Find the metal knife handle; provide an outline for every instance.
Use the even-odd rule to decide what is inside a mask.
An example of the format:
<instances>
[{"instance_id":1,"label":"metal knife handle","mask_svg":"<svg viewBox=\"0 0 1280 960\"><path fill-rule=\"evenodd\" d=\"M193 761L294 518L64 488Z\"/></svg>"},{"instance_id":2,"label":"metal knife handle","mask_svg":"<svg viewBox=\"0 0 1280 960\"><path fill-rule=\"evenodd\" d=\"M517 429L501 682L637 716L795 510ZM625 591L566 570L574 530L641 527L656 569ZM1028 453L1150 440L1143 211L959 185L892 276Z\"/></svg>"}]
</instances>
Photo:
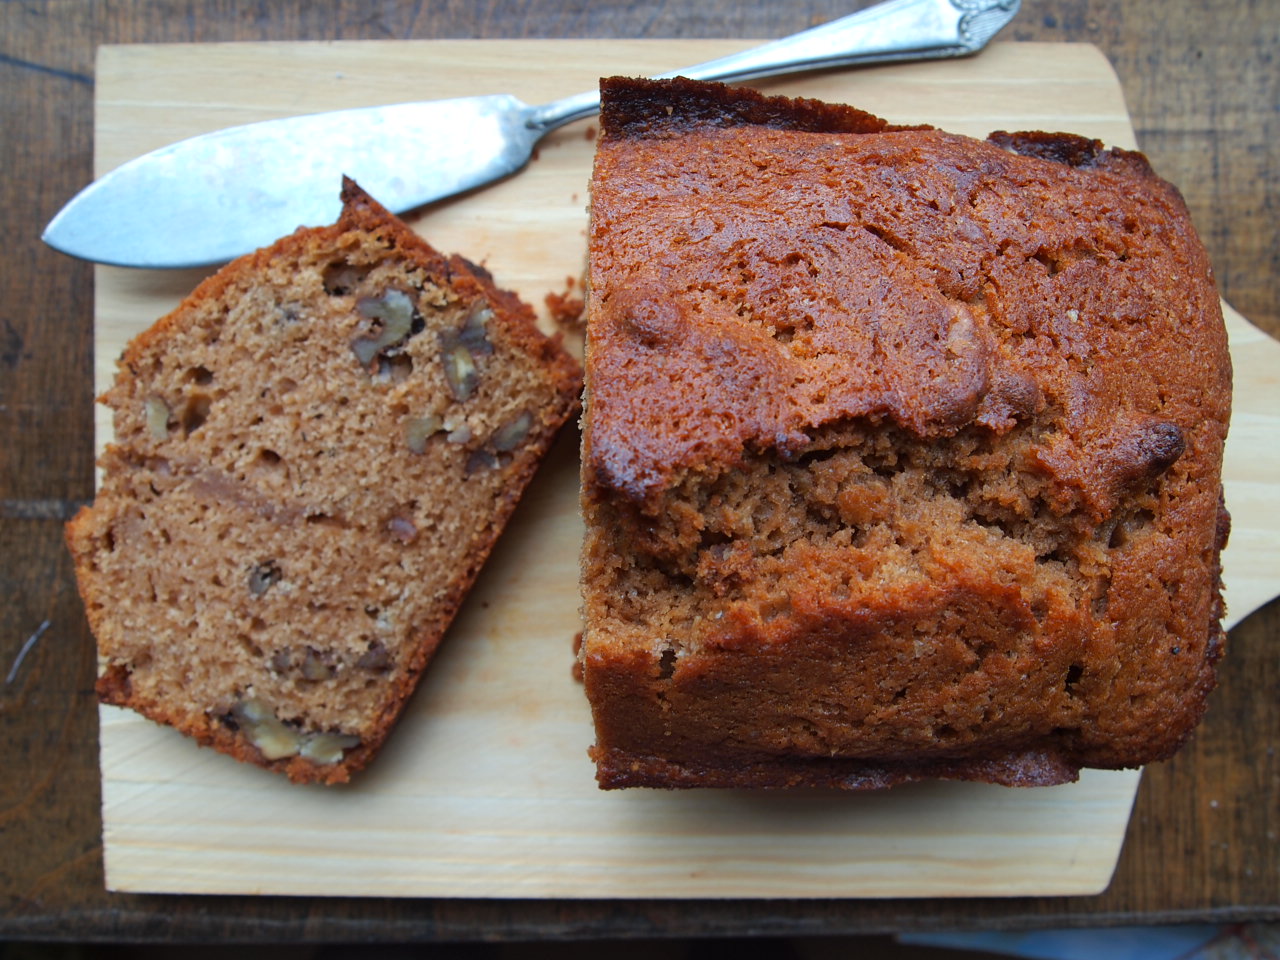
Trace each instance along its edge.
<instances>
[{"instance_id":1,"label":"metal knife handle","mask_svg":"<svg viewBox=\"0 0 1280 960\"><path fill-rule=\"evenodd\" d=\"M963 56L976 53L1017 14L1021 0L889 0L840 19L733 55L659 75L663 77L682 76L699 80L739 81L815 69L884 62ZM599 111L599 92L587 92L533 108L527 126L543 133Z\"/></svg>"}]
</instances>

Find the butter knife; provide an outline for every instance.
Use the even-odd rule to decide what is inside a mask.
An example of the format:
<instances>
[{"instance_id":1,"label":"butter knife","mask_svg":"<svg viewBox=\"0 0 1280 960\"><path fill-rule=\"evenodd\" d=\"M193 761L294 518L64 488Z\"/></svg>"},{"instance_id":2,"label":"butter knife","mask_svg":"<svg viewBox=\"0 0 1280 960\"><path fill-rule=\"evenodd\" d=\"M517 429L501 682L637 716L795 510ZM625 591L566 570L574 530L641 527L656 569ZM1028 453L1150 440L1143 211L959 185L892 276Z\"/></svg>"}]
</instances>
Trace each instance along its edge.
<instances>
[{"instance_id":1,"label":"butter knife","mask_svg":"<svg viewBox=\"0 0 1280 960\"><path fill-rule=\"evenodd\" d=\"M87 186L55 216L42 235L46 244L73 256L110 265L146 268L179 268L220 263L267 244L299 227L333 223L340 212L339 187L343 174L351 176L386 207L398 213L489 183L522 169L540 138L559 127L597 112L599 93L590 92L534 107L510 95L492 95L344 110L247 124L183 140L130 161ZM705 80L739 81L800 71L883 62L966 56L977 52L1017 14L1021 0L889 0L833 22L723 58L660 75ZM442 145L440 130L458 131Z\"/></svg>"}]
</instances>

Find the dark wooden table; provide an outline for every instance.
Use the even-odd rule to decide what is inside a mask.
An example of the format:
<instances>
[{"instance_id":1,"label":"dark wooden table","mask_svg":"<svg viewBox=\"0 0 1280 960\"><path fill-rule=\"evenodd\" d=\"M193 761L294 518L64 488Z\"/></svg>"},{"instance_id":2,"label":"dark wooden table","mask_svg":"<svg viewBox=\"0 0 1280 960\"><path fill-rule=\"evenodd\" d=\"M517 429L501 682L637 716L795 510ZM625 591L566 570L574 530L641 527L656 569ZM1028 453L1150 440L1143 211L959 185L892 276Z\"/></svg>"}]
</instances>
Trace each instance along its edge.
<instances>
[{"instance_id":1,"label":"dark wooden table","mask_svg":"<svg viewBox=\"0 0 1280 960\"><path fill-rule=\"evenodd\" d=\"M1280 605L1274 603L1236 627L1208 720L1178 758L1146 771L1115 882L1101 897L939 901L573 902L166 897L110 894L103 891L93 649L61 538L61 524L92 492L92 270L41 245L42 226L91 175L94 49L107 43L358 38L780 36L852 11L852 0L798 0L788 3L735 0L480 0L428 3L391 0L252 3L227 0L8 0L0 4L0 215L8 248L0 268L0 572L0 748L0 938L328 941L720 935L805 935L925 929L1280 919ZM1001 39L1093 42L1111 58L1124 86L1140 143L1163 175L1181 186L1210 252L1225 298L1273 336L1280 332L1280 5L1270 0L1174 2L1163 0L1024 0L1024 10ZM39 632L20 664L18 652Z\"/></svg>"}]
</instances>

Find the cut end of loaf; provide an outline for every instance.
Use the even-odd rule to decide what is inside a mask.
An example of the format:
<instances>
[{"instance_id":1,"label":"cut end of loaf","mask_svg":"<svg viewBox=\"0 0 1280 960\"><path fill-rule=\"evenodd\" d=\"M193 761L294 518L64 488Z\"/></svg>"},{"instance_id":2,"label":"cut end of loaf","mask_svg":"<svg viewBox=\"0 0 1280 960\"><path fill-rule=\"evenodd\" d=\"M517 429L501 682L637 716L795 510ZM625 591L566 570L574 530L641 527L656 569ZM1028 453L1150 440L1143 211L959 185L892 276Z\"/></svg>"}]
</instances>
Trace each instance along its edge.
<instances>
[{"instance_id":1,"label":"cut end of loaf","mask_svg":"<svg viewBox=\"0 0 1280 960\"><path fill-rule=\"evenodd\" d=\"M581 371L559 343L538 331L532 311L467 260L442 256L347 179L342 218L333 227L305 229L223 269L125 349L116 383L102 398L113 410L115 439L102 458L103 480L97 499L67 527L80 587L105 667L97 688L104 702L129 707L237 758L277 770L295 781L342 782L371 759L390 731L544 453L578 407Z\"/></svg>"}]
</instances>

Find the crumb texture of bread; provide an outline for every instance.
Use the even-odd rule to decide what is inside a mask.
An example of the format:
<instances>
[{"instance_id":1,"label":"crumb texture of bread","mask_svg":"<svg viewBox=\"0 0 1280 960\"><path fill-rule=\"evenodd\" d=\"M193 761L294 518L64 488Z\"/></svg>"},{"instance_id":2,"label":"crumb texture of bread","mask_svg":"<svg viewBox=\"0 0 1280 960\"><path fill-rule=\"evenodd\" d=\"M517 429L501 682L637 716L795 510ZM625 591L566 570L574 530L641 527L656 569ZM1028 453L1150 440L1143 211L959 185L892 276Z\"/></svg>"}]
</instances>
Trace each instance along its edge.
<instances>
[{"instance_id":1,"label":"crumb texture of bread","mask_svg":"<svg viewBox=\"0 0 1280 960\"><path fill-rule=\"evenodd\" d=\"M341 220L332 227L304 229L221 270L125 349L114 384L101 399L113 410L115 439L101 458L102 479L96 500L67 526L79 584L104 667L97 687L104 702L130 707L239 759L278 770L296 781L343 782L370 760L390 731L544 453L579 407L580 369L559 343L538 331L532 311L472 263L438 253L348 180Z\"/></svg>"},{"instance_id":2,"label":"crumb texture of bread","mask_svg":"<svg viewBox=\"0 0 1280 960\"><path fill-rule=\"evenodd\" d=\"M1155 175L1142 156L1065 134L999 133L983 141L700 82L607 79L592 183L583 468L585 634L579 655L598 734L594 751L601 786L878 786L931 777L1036 785L1071 781L1082 767L1127 768L1171 756L1202 716L1224 643L1219 558L1228 530L1220 477L1232 384L1226 337L1212 272L1178 191Z\"/></svg>"}]
</instances>

